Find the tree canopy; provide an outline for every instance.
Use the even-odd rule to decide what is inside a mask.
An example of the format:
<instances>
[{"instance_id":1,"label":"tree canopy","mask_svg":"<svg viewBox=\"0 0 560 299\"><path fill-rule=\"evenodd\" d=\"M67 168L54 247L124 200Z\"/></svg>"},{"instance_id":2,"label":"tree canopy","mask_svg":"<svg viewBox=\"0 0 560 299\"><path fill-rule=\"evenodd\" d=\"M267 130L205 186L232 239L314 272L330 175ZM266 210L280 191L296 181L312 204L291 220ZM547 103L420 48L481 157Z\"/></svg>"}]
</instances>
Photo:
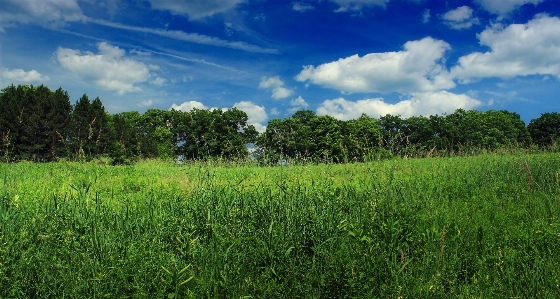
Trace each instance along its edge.
<instances>
[{"instance_id":1,"label":"tree canopy","mask_svg":"<svg viewBox=\"0 0 560 299\"><path fill-rule=\"evenodd\" d=\"M560 135L560 113L544 113L526 126L517 113L500 110L479 111L459 109L450 114L403 118L398 115L386 115L376 119L363 114L357 119L342 121L327 115L318 115L310 110L301 110L286 118L270 120L262 133L257 132L254 126L247 124L248 118L246 113L236 108L207 110L198 108L187 112L175 110L149 109L144 114L134 111L111 114L106 111L100 98L90 101L86 93L72 105L68 93L60 88L54 91L45 86L12 85L0 90L0 123L1 151L5 161L31 160L36 161L51 161L61 158L80 160L108 156L116 163L125 163L143 158L176 158L194 160L221 158L229 160L253 158L264 164L288 160L341 163L362 161L390 156L416 156L436 151L446 153L466 152L477 149L494 150L503 147L527 147L533 144L542 147L552 146ZM247 144L254 144L250 153Z\"/></svg>"}]
</instances>

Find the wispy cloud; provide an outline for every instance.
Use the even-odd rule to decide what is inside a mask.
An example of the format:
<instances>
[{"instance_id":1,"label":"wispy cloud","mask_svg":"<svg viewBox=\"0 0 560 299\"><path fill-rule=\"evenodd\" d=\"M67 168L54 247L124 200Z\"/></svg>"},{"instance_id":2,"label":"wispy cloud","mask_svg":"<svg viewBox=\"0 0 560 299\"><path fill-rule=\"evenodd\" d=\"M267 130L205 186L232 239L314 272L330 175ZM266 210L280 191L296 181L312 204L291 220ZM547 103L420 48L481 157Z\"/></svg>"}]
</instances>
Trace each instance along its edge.
<instances>
[{"instance_id":1,"label":"wispy cloud","mask_svg":"<svg viewBox=\"0 0 560 299\"><path fill-rule=\"evenodd\" d=\"M311 5L305 3L295 2L294 1L292 8L292 9L296 11L303 12L305 11L314 9L315 8Z\"/></svg>"},{"instance_id":2,"label":"wispy cloud","mask_svg":"<svg viewBox=\"0 0 560 299\"><path fill-rule=\"evenodd\" d=\"M422 15L422 23L426 24L430 22L431 15L430 10L431 9L425 9Z\"/></svg>"},{"instance_id":3,"label":"wispy cloud","mask_svg":"<svg viewBox=\"0 0 560 299\"><path fill-rule=\"evenodd\" d=\"M96 24L113 28L132 31L152 34L193 43L241 50L249 52L262 53L277 54L279 50L265 48L239 41L229 41L214 37L203 35L196 33L188 33L176 30L169 30L135 26L131 26L104 20L88 18L87 21Z\"/></svg>"},{"instance_id":4,"label":"wispy cloud","mask_svg":"<svg viewBox=\"0 0 560 299\"><path fill-rule=\"evenodd\" d=\"M67 30L61 29L56 29L56 31L77 36L94 40L102 42L106 42L123 47L132 48L131 53L140 54L137 52L142 52L142 55L153 54L165 56L185 61L207 65L227 70L234 71L239 71L232 67L222 65L207 61L203 59L190 58L178 55L168 53L161 51L150 50L139 46L122 43L108 40Z\"/></svg>"}]
</instances>

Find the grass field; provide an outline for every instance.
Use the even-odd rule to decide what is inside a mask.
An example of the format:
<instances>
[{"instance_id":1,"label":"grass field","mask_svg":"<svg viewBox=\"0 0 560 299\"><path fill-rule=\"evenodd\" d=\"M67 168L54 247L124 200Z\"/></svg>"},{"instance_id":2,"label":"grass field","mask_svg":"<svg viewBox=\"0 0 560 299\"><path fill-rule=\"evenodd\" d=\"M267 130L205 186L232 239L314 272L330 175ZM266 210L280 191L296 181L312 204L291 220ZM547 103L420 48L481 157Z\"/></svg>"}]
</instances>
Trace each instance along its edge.
<instances>
[{"instance_id":1,"label":"grass field","mask_svg":"<svg viewBox=\"0 0 560 299\"><path fill-rule=\"evenodd\" d=\"M360 164L258 167L248 165L206 164L177 165L154 161L142 162L132 166L107 166L94 163L0 164L0 298L560 298L560 154L540 154L536 155L486 155L462 158L435 158L380 161Z\"/></svg>"}]
</instances>

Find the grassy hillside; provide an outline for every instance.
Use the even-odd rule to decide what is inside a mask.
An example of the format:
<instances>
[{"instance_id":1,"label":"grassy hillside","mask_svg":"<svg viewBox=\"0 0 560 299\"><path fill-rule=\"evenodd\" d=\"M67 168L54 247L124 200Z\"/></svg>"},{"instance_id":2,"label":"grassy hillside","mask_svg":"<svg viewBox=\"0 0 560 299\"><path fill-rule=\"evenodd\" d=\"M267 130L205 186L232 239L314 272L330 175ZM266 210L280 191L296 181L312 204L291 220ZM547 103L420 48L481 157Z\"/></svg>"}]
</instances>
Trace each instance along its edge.
<instances>
[{"instance_id":1,"label":"grassy hillside","mask_svg":"<svg viewBox=\"0 0 560 299\"><path fill-rule=\"evenodd\" d=\"M264 167L198 164L181 166L151 161L129 166L111 166L62 162L47 164L0 164L0 298L398 298L559 298L560 292L560 154L523 155L488 155L473 157L394 160L360 164Z\"/></svg>"}]
</instances>

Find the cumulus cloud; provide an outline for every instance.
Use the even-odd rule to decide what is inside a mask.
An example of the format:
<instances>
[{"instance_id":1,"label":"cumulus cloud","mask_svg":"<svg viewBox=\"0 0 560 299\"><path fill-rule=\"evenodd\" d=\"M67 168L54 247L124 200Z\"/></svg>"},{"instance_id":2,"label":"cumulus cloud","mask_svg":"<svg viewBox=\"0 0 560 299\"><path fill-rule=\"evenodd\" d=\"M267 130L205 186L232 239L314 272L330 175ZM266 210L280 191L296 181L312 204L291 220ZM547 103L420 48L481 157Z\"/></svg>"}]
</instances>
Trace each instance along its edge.
<instances>
[{"instance_id":1,"label":"cumulus cloud","mask_svg":"<svg viewBox=\"0 0 560 299\"><path fill-rule=\"evenodd\" d=\"M293 90L285 88L284 86L284 82L277 76L268 78L264 76L263 76L259 85L259 88L264 89L272 89L272 95L271 97L275 99L281 99L289 97L293 92Z\"/></svg>"},{"instance_id":2,"label":"cumulus cloud","mask_svg":"<svg viewBox=\"0 0 560 299\"><path fill-rule=\"evenodd\" d=\"M451 28L459 30L462 29L466 29L471 27L480 23L479 19L473 15L473 9L467 6L463 6L449 11L441 16L447 26Z\"/></svg>"},{"instance_id":3,"label":"cumulus cloud","mask_svg":"<svg viewBox=\"0 0 560 299\"><path fill-rule=\"evenodd\" d=\"M177 105L174 103L172 104L171 109L177 110L185 112L188 112L194 109L194 108L199 109L209 109L203 103L196 101L186 101L179 105Z\"/></svg>"},{"instance_id":4,"label":"cumulus cloud","mask_svg":"<svg viewBox=\"0 0 560 299\"><path fill-rule=\"evenodd\" d=\"M50 27L58 27L63 25L67 22L79 21L84 19L81 9L75 0L43 0L39 1L35 0L2 0L0 3L2 7L0 14L0 31L3 26L9 26L15 23L25 24L32 23Z\"/></svg>"},{"instance_id":5,"label":"cumulus cloud","mask_svg":"<svg viewBox=\"0 0 560 299\"><path fill-rule=\"evenodd\" d=\"M530 4L537 5L544 0L475 0L474 2L478 3L482 8L491 13L499 15L506 15L515 10L521 6L526 4Z\"/></svg>"},{"instance_id":6,"label":"cumulus cloud","mask_svg":"<svg viewBox=\"0 0 560 299\"><path fill-rule=\"evenodd\" d=\"M149 0L152 8L160 10L167 10L176 15L188 15L191 20L201 19L216 14L225 12L233 8L238 4L246 2L246 0Z\"/></svg>"},{"instance_id":7,"label":"cumulus cloud","mask_svg":"<svg viewBox=\"0 0 560 299\"><path fill-rule=\"evenodd\" d=\"M292 107L297 107L303 109L309 108L307 107L309 106L308 104L300 95L299 97L289 102Z\"/></svg>"},{"instance_id":8,"label":"cumulus cloud","mask_svg":"<svg viewBox=\"0 0 560 299\"><path fill-rule=\"evenodd\" d=\"M15 69L11 70L4 68L1 72L1 78L11 83L40 84L50 80L49 76L44 76L35 70L34 69L28 72L27 72L22 69Z\"/></svg>"},{"instance_id":9,"label":"cumulus cloud","mask_svg":"<svg viewBox=\"0 0 560 299\"><path fill-rule=\"evenodd\" d=\"M335 11L338 12L342 12L356 10L360 10L364 7L373 6L379 6L385 8L387 3L390 1L388 0L330 0L333 2L339 5L340 7Z\"/></svg>"},{"instance_id":10,"label":"cumulus cloud","mask_svg":"<svg viewBox=\"0 0 560 299\"><path fill-rule=\"evenodd\" d=\"M253 125L257 131L262 132L266 131L266 126L262 124L268 120L268 116L265 110L264 106L260 106L253 103L249 101L242 101L234 104L233 107L245 112L248 117L248 122L247 120L248 125Z\"/></svg>"},{"instance_id":11,"label":"cumulus cloud","mask_svg":"<svg viewBox=\"0 0 560 299\"><path fill-rule=\"evenodd\" d=\"M95 54L89 51L82 53L82 51L59 47L56 52L56 56L59 63L66 69L72 72L85 81L93 81L95 84L104 89L117 91L120 95L129 92L141 91L141 88L134 85L148 80L150 76L148 68L144 63L125 57L125 51L115 46L113 46L105 42L100 42L98 45L99 54Z\"/></svg>"},{"instance_id":12,"label":"cumulus cloud","mask_svg":"<svg viewBox=\"0 0 560 299\"><path fill-rule=\"evenodd\" d=\"M281 99L289 97L293 92L292 90L282 87L276 87L278 88L274 88L273 91L272 98L277 99Z\"/></svg>"},{"instance_id":13,"label":"cumulus cloud","mask_svg":"<svg viewBox=\"0 0 560 299\"><path fill-rule=\"evenodd\" d=\"M267 78L268 77L263 76L262 78L261 76L261 81L259 85L259 88L266 88L282 86L284 84L283 81L280 80L279 76Z\"/></svg>"},{"instance_id":14,"label":"cumulus cloud","mask_svg":"<svg viewBox=\"0 0 560 299\"><path fill-rule=\"evenodd\" d=\"M290 101L290 106L293 107L289 109L289 112L293 114L294 113L301 110L307 109L309 106L307 102L300 96L299 97Z\"/></svg>"},{"instance_id":15,"label":"cumulus cloud","mask_svg":"<svg viewBox=\"0 0 560 299\"><path fill-rule=\"evenodd\" d=\"M445 91L440 91L436 92L412 93L412 98L393 104L385 102L383 98L376 98L353 101L349 101L343 98L324 101L317 110L317 115L329 115L341 120L358 119L362 113L366 113L368 116L377 118L386 114L399 115L406 117L423 115L425 116L452 112L459 108L468 110L481 105L481 102L466 95L462 94L456 94Z\"/></svg>"},{"instance_id":16,"label":"cumulus cloud","mask_svg":"<svg viewBox=\"0 0 560 299\"><path fill-rule=\"evenodd\" d=\"M406 42L403 51L368 54L362 57L355 55L332 62L323 64L316 67L312 66L307 66L296 76L296 80L304 82L308 80L315 84L345 92L395 92L406 93L422 91L432 91L451 88L455 86L443 64L444 52L451 48L446 42L427 37L420 40Z\"/></svg>"},{"instance_id":17,"label":"cumulus cloud","mask_svg":"<svg viewBox=\"0 0 560 299\"><path fill-rule=\"evenodd\" d=\"M451 69L451 75L465 84L474 79L496 77L507 79L517 76L536 75L553 75L560 79L560 29L560 18L544 15L539 15L526 24L513 24L504 28L498 25L487 29L477 35L481 45L489 46L490 51L484 53L476 52L459 58L458 64Z\"/></svg>"}]
</instances>

